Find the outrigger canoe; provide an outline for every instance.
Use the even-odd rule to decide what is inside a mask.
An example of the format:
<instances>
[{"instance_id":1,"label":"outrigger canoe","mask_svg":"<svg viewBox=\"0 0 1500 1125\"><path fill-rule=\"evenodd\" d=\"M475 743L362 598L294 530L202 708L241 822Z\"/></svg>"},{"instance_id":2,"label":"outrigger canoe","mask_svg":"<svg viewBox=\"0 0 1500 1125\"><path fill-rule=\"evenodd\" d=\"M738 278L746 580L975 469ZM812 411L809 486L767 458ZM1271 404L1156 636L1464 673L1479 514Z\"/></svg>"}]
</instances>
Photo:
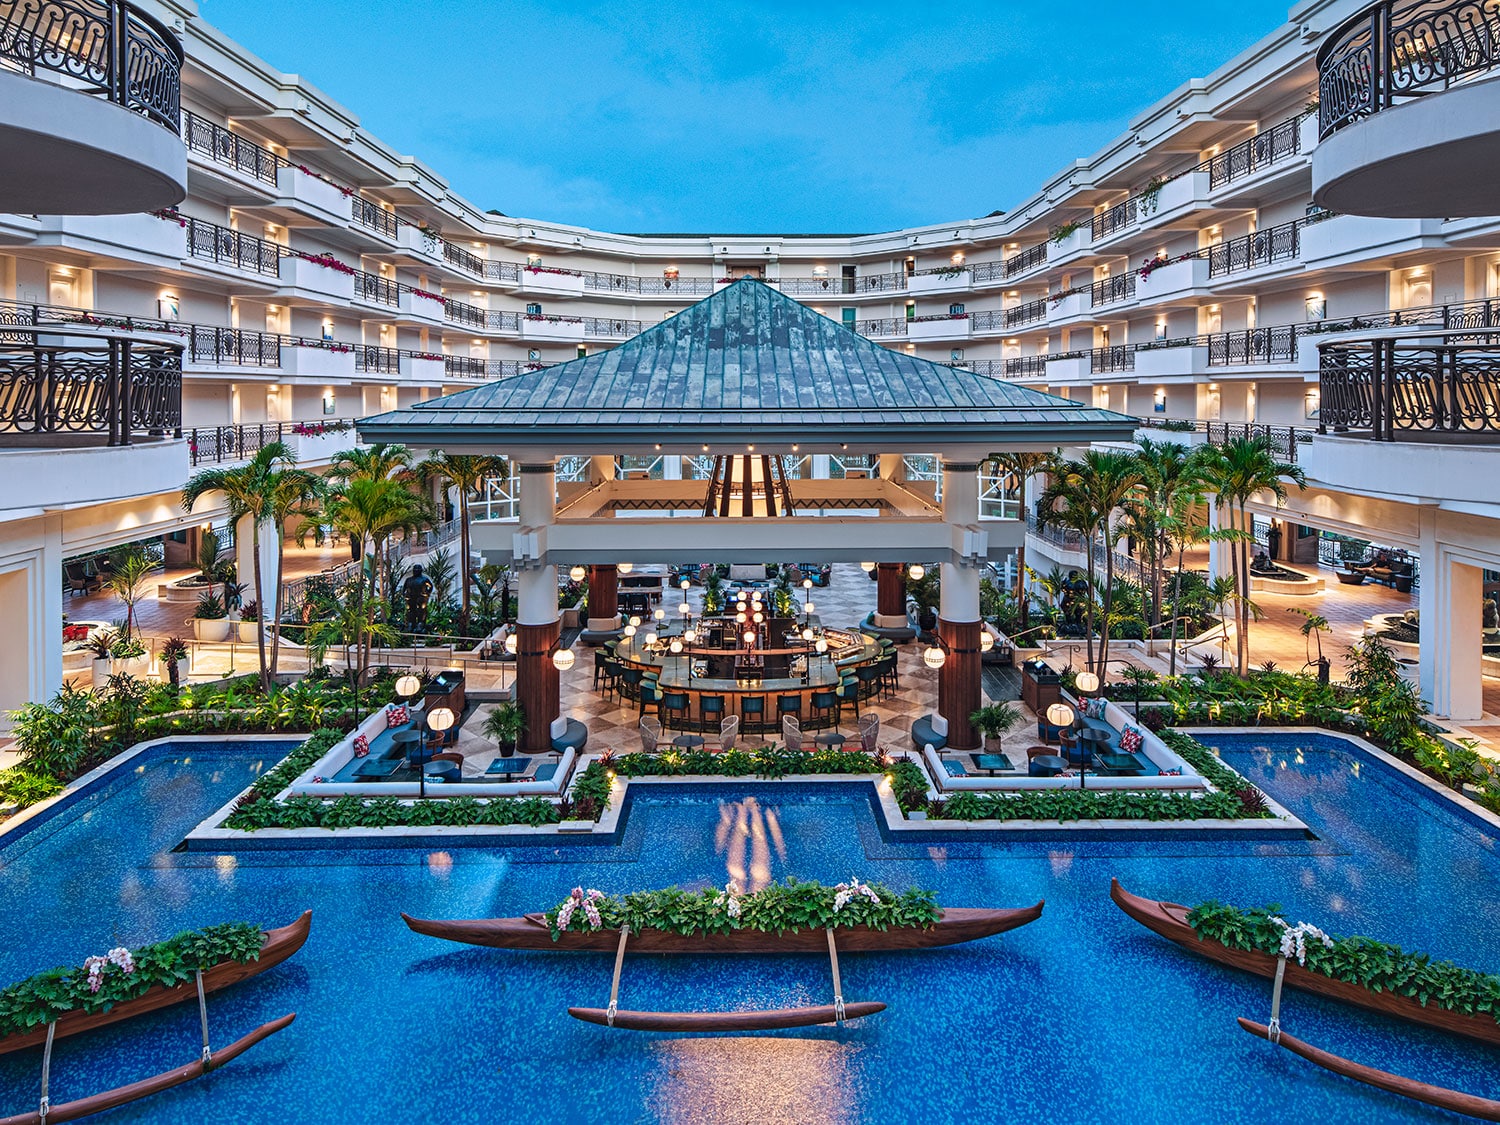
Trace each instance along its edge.
<instances>
[{"instance_id":1,"label":"outrigger canoe","mask_svg":"<svg viewBox=\"0 0 1500 1125\"><path fill-rule=\"evenodd\" d=\"M222 961L202 973L204 993L216 991L249 979L285 961L302 947L309 935L312 913L309 909L292 924L266 931L258 959L242 963L231 960ZM142 1014L198 998L196 981L190 980L172 987L153 986L139 997L116 1004L107 1011L87 1012L80 1009L64 1013L56 1019L55 1039L113 1024ZM0 1038L0 1054L42 1045L48 1036L45 1024L30 1031L14 1033Z\"/></svg>"},{"instance_id":2,"label":"outrigger canoe","mask_svg":"<svg viewBox=\"0 0 1500 1125\"><path fill-rule=\"evenodd\" d=\"M834 1005L788 1009L765 1009L746 1011L697 1012L669 1012L616 1010L612 1016L608 1009L572 1007L567 1010L573 1018L598 1025L630 1030L689 1032L771 1030L832 1024L873 1015L887 1009L883 1002L855 1001L844 1004L842 1011Z\"/></svg>"},{"instance_id":3,"label":"outrigger canoe","mask_svg":"<svg viewBox=\"0 0 1500 1125\"><path fill-rule=\"evenodd\" d=\"M0 1119L0 1125L56 1125L137 1101L202 1077L222 1067L255 1045L291 1024L296 1014L292 1013L262 1025L225 1048L173 1070L92 1096L65 1103L49 1104L45 1116L38 1109Z\"/></svg>"},{"instance_id":4,"label":"outrigger canoe","mask_svg":"<svg viewBox=\"0 0 1500 1125\"><path fill-rule=\"evenodd\" d=\"M839 952L879 952L935 948L981 939L1024 926L1042 916L1043 901L1029 907L1008 909L944 908L938 921L929 927L895 926L882 930L862 925L835 929ZM620 930L605 928L595 931L565 931L555 941L544 914L533 913L518 917L464 920L429 920L401 914L404 921L413 932L471 945L523 950L614 953L619 945ZM631 952L694 954L827 953L827 932L820 927L776 933L742 929L727 933L684 935L650 929L628 935Z\"/></svg>"},{"instance_id":5,"label":"outrigger canoe","mask_svg":"<svg viewBox=\"0 0 1500 1125\"><path fill-rule=\"evenodd\" d=\"M1241 1028L1250 1034L1278 1045L1328 1071L1401 1096L1482 1120L1500 1121L1500 1102L1417 1081L1350 1061L1304 1042L1280 1030L1273 1032L1268 1026L1240 1017L1237 1021Z\"/></svg>"},{"instance_id":6,"label":"outrigger canoe","mask_svg":"<svg viewBox=\"0 0 1500 1125\"><path fill-rule=\"evenodd\" d=\"M1331 978L1298 965L1294 960L1286 961L1284 985L1384 1014L1493 1044L1500 1044L1500 1025L1491 1014L1468 1015L1389 992L1375 992L1360 985ZM1151 930L1191 952L1215 962L1274 980L1279 958L1269 953L1232 949L1218 942L1201 938L1186 919L1191 908L1175 903L1144 898L1127 892L1116 880L1112 880L1111 898L1122 911Z\"/></svg>"}]
</instances>

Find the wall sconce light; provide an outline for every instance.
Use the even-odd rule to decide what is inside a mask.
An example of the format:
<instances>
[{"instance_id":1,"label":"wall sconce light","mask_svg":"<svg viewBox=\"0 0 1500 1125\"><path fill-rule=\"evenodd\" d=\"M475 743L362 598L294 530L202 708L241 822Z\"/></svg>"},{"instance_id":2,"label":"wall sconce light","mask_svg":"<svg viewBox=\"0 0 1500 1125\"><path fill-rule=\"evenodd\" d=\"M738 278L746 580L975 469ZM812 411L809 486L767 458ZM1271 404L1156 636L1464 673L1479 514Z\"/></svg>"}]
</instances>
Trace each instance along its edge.
<instances>
[{"instance_id":1,"label":"wall sconce light","mask_svg":"<svg viewBox=\"0 0 1500 1125\"><path fill-rule=\"evenodd\" d=\"M622 575L629 575L633 570L633 563L627 562L618 563L618 572Z\"/></svg>"},{"instance_id":2,"label":"wall sconce light","mask_svg":"<svg viewBox=\"0 0 1500 1125\"><path fill-rule=\"evenodd\" d=\"M574 565L569 572L570 579L576 582L580 582L585 579L587 572L585 568L581 565Z\"/></svg>"}]
</instances>

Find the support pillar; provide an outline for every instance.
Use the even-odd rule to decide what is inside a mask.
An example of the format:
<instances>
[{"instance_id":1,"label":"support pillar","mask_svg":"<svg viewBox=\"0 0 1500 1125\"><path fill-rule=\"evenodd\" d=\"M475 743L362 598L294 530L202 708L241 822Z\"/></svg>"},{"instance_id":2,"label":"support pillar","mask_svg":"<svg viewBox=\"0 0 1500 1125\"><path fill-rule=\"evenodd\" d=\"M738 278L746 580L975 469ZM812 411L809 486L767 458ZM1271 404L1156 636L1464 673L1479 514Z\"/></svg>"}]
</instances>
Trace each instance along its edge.
<instances>
[{"instance_id":1,"label":"support pillar","mask_svg":"<svg viewBox=\"0 0 1500 1125\"><path fill-rule=\"evenodd\" d=\"M253 549L254 535L249 517L244 517L237 524L235 530L236 563L237 581L245 586L242 597L247 602L261 597L260 615L263 620L267 618L274 603L275 592L280 582L276 536L280 533L270 521L264 522L260 526L261 593L257 593L255 587L254 553Z\"/></svg>"},{"instance_id":2,"label":"support pillar","mask_svg":"<svg viewBox=\"0 0 1500 1125\"><path fill-rule=\"evenodd\" d=\"M981 746L981 736L968 719L982 704L980 631L980 571L974 566L941 563L941 594L938 634L945 648L945 661L938 673L938 712L947 723L947 745L956 750L973 750ZM943 463L943 506L945 522L959 525L974 523L978 513L978 464Z\"/></svg>"},{"instance_id":3,"label":"support pillar","mask_svg":"<svg viewBox=\"0 0 1500 1125\"><path fill-rule=\"evenodd\" d=\"M1422 510L1419 601L1420 613L1420 690L1435 715L1459 722L1478 720L1483 712L1482 649L1483 577L1481 568L1453 560L1435 536L1436 511Z\"/></svg>"},{"instance_id":4,"label":"support pillar","mask_svg":"<svg viewBox=\"0 0 1500 1125\"><path fill-rule=\"evenodd\" d=\"M877 607L872 623L880 628L894 629L908 627L905 598L904 563L878 563L877 568Z\"/></svg>"},{"instance_id":5,"label":"support pillar","mask_svg":"<svg viewBox=\"0 0 1500 1125\"><path fill-rule=\"evenodd\" d=\"M549 752L555 727L560 721L560 697L559 674L551 659L560 633L556 566L529 562L517 573L517 608L516 699L524 712L525 726L519 744L525 752ZM555 517L556 484L553 464L520 464L519 470L523 477L519 506L519 523L522 528L533 529L550 525Z\"/></svg>"},{"instance_id":6,"label":"support pillar","mask_svg":"<svg viewBox=\"0 0 1500 1125\"><path fill-rule=\"evenodd\" d=\"M1209 541L1209 576L1210 580L1233 575L1233 552L1239 545L1232 541ZM1228 506L1220 507L1217 503L1217 497L1210 495L1207 504L1209 530L1214 531L1234 527L1236 523L1236 515Z\"/></svg>"},{"instance_id":7,"label":"support pillar","mask_svg":"<svg viewBox=\"0 0 1500 1125\"><path fill-rule=\"evenodd\" d=\"M610 632L619 628L621 620L618 609L618 572L615 563L601 565L593 565L588 568L588 602L589 608L588 629L592 632Z\"/></svg>"}]
</instances>

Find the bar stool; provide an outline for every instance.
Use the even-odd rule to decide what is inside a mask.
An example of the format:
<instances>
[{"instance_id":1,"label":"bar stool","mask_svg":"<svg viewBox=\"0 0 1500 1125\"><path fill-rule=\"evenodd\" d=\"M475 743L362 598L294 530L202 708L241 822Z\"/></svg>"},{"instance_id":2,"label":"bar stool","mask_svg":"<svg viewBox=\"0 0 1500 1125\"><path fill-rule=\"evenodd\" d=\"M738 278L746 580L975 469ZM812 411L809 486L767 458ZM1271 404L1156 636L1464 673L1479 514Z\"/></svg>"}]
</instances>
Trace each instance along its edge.
<instances>
[{"instance_id":1,"label":"bar stool","mask_svg":"<svg viewBox=\"0 0 1500 1125\"><path fill-rule=\"evenodd\" d=\"M808 724L810 728L832 725L836 730L837 724L837 711L840 698L835 690L820 690L810 693L810 714Z\"/></svg>"},{"instance_id":2,"label":"bar stool","mask_svg":"<svg viewBox=\"0 0 1500 1125\"><path fill-rule=\"evenodd\" d=\"M699 723L700 729L705 731L717 729L721 723L724 715L725 699L723 695L705 695L699 697L700 708Z\"/></svg>"},{"instance_id":3,"label":"bar stool","mask_svg":"<svg viewBox=\"0 0 1500 1125\"><path fill-rule=\"evenodd\" d=\"M895 652L883 657L877 662L876 666L880 674L879 683L881 690L888 696L893 695L898 688L897 673L898 660Z\"/></svg>"},{"instance_id":4,"label":"bar stool","mask_svg":"<svg viewBox=\"0 0 1500 1125\"><path fill-rule=\"evenodd\" d=\"M777 713L778 723L782 716L790 714L800 720L802 707L802 698L800 694L780 695L777 701Z\"/></svg>"},{"instance_id":5,"label":"bar stool","mask_svg":"<svg viewBox=\"0 0 1500 1125\"><path fill-rule=\"evenodd\" d=\"M620 693L623 698L634 700L639 699L639 688L644 676L644 669L637 667L623 667L620 677L621 682Z\"/></svg>"},{"instance_id":6,"label":"bar stool","mask_svg":"<svg viewBox=\"0 0 1500 1125\"><path fill-rule=\"evenodd\" d=\"M621 662L612 659L605 662L604 681L604 688L607 700L617 696L620 690L620 684L623 667Z\"/></svg>"},{"instance_id":7,"label":"bar stool","mask_svg":"<svg viewBox=\"0 0 1500 1125\"><path fill-rule=\"evenodd\" d=\"M851 673L846 672L842 675L840 686L837 690L841 711L842 705L846 703L852 704L856 723L859 718L859 683L856 677Z\"/></svg>"},{"instance_id":8,"label":"bar stool","mask_svg":"<svg viewBox=\"0 0 1500 1125\"><path fill-rule=\"evenodd\" d=\"M861 699L868 699L875 695L879 688L881 674L877 665L867 664L856 669L856 675L859 685L859 695Z\"/></svg>"},{"instance_id":9,"label":"bar stool","mask_svg":"<svg viewBox=\"0 0 1500 1125\"><path fill-rule=\"evenodd\" d=\"M660 710L664 727L670 729L674 724L680 729L686 729L689 712L689 697L686 693L668 691L661 694Z\"/></svg>"},{"instance_id":10,"label":"bar stool","mask_svg":"<svg viewBox=\"0 0 1500 1125\"><path fill-rule=\"evenodd\" d=\"M594 672L593 689L598 690L607 673L607 668L610 661L610 654L600 648L594 652Z\"/></svg>"},{"instance_id":11,"label":"bar stool","mask_svg":"<svg viewBox=\"0 0 1500 1125\"><path fill-rule=\"evenodd\" d=\"M768 728L765 719L765 695L746 695L741 698L740 709L743 729L745 734L756 733L765 733Z\"/></svg>"},{"instance_id":12,"label":"bar stool","mask_svg":"<svg viewBox=\"0 0 1500 1125\"><path fill-rule=\"evenodd\" d=\"M640 715L644 718L648 704L660 704L662 697L657 677L653 675L647 675L642 678L639 692L640 700Z\"/></svg>"}]
</instances>

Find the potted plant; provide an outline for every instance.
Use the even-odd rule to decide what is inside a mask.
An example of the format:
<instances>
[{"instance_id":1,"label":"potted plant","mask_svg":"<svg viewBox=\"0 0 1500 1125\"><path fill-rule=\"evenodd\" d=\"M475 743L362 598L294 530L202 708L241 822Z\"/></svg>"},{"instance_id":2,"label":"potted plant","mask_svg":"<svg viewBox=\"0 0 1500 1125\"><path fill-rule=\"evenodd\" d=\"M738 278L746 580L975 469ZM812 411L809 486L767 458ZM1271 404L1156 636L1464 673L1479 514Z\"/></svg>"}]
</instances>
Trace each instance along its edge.
<instances>
[{"instance_id":1,"label":"potted plant","mask_svg":"<svg viewBox=\"0 0 1500 1125\"><path fill-rule=\"evenodd\" d=\"M983 734L986 753L996 754L1000 752L1001 737L1023 719L1021 713L1008 703L992 703L972 712L969 717L969 722Z\"/></svg>"},{"instance_id":2,"label":"potted plant","mask_svg":"<svg viewBox=\"0 0 1500 1125\"><path fill-rule=\"evenodd\" d=\"M511 757L515 752L517 742L525 726L524 711L518 703L506 702L494 707L480 730L485 736L497 742L501 757Z\"/></svg>"},{"instance_id":3,"label":"potted plant","mask_svg":"<svg viewBox=\"0 0 1500 1125\"><path fill-rule=\"evenodd\" d=\"M938 619L937 608L940 602L940 580L936 566L926 570L920 578L906 578L906 591L908 599L915 607L918 627L923 633L932 633L936 628Z\"/></svg>"},{"instance_id":4,"label":"potted plant","mask_svg":"<svg viewBox=\"0 0 1500 1125\"><path fill-rule=\"evenodd\" d=\"M178 687L186 683L189 675L189 663L187 646L180 637L170 637L164 644L158 658L165 667L170 685Z\"/></svg>"},{"instance_id":5,"label":"potted plant","mask_svg":"<svg viewBox=\"0 0 1500 1125\"><path fill-rule=\"evenodd\" d=\"M149 664L149 659L145 645L140 640L123 633L115 634L110 650L111 660L111 674L134 676L138 678L143 676Z\"/></svg>"},{"instance_id":6,"label":"potted plant","mask_svg":"<svg viewBox=\"0 0 1500 1125\"><path fill-rule=\"evenodd\" d=\"M1308 665L1316 665L1318 684L1326 685L1330 682L1331 672L1331 661L1324 655L1321 645L1321 632L1331 631L1329 623L1326 617L1298 607L1289 607L1288 611L1302 616L1304 620L1300 630L1305 639L1311 637L1316 642L1317 654L1316 659L1309 654Z\"/></svg>"},{"instance_id":7,"label":"potted plant","mask_svg":"<svg viewBox=\"0 0 1500 1125\"><path fill-rule=\"evenodd\" d=\"M242 604L240 611L240 618L237 628L239 641L243 643L256 643L261 623L258 603L253 599Z\"/></svg>"},{"instance_id":8,"label":"potted plant","mask_svg":"<svg viewBox=\"0 0 1500 1125\"><path fill-rule=\"evenodd\" d=\"M91 665L91 683L94 688L101 688L106 685L112 671L112 647L115 637L109 629L97 628L89 635L84 647L93 654Z\"/></svg>"},{"instance_id":9,"label":"potted plant","mask_svg":"<svg viewBox=\"0 0 1500 1125\"><path fill-rule=\"evenodd\" d=\"M229 638L230 624L223 601L216 593L206 593L199 599L193 615L193 623L195 638L200 641L221 642Z\"/></svg>"}]
</instances>

